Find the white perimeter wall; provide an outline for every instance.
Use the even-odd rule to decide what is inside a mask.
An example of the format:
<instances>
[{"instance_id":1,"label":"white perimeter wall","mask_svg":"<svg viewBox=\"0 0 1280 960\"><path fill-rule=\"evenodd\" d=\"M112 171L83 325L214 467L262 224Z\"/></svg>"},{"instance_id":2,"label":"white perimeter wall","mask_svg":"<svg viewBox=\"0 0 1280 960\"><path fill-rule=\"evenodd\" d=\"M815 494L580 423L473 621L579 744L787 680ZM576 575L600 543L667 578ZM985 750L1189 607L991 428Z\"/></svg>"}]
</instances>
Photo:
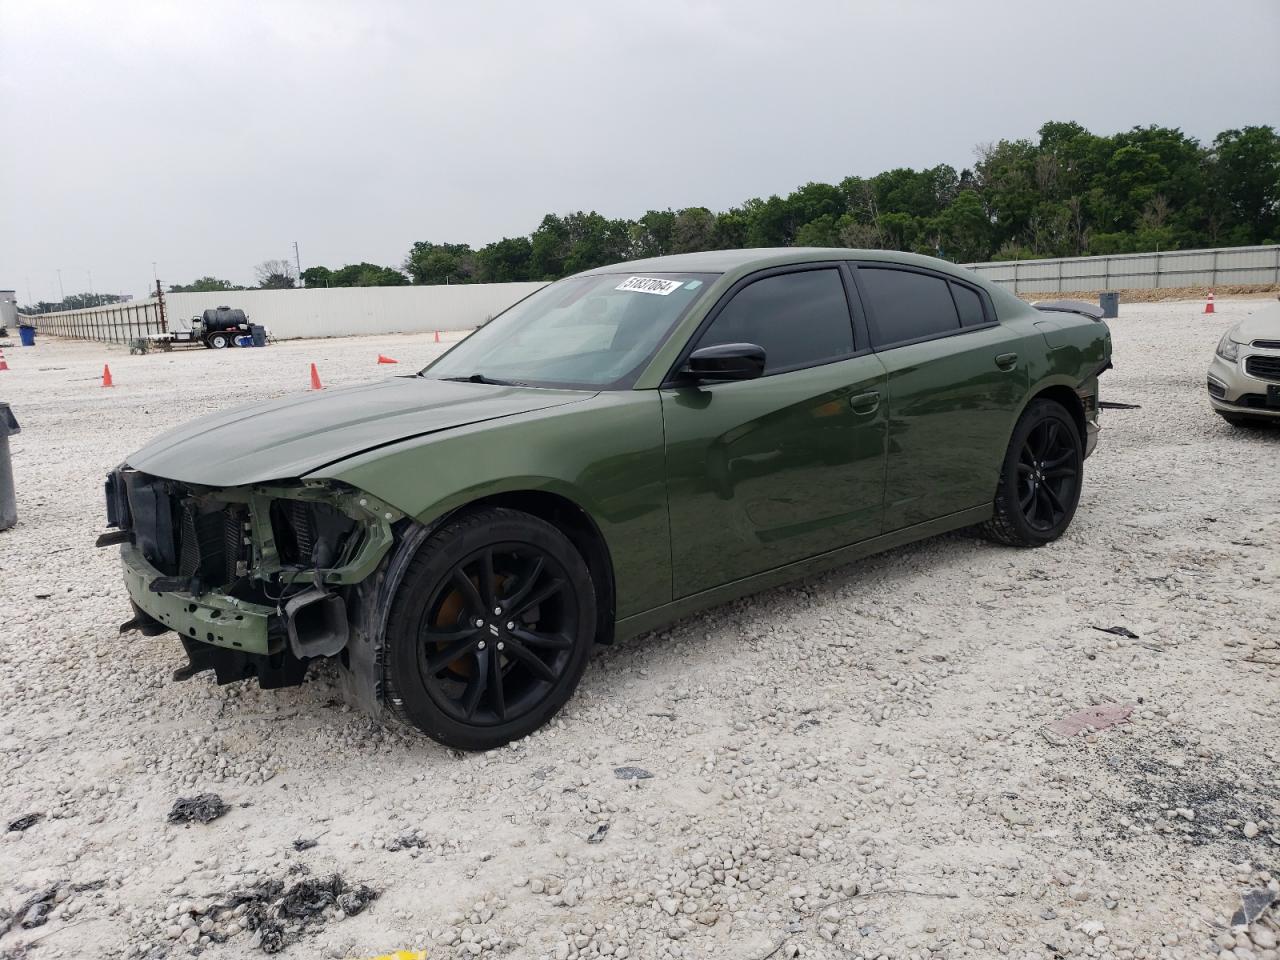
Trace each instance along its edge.
<instances>
[{"instance_id":1,"label":"white perimeter wall","mask_svg":"<svg viewBox=\"0 0 1280 960\"><path fill-rule=\"evenodd\" d=\"M170 329L188 329L192 317L201 314L205 309L224 305L245 310L252 322L264 324L275 338L346 336L364 334L402 333L472 329L544 285L540 282L378 287L320 288L292 290L253 290L212 293L166 293L166 314Z\"/></svg>"}]
</instances>

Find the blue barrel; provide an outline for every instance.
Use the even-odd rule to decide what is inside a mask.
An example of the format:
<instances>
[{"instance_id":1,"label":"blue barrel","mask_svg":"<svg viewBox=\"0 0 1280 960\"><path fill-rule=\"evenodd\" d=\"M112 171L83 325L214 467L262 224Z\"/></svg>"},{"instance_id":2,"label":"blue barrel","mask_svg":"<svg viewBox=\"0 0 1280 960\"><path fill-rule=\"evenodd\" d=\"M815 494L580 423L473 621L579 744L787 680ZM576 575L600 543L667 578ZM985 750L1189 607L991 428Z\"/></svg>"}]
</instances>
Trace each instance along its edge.
<instances>
[{"instance_id":1,"label":"blue barrel","mask_svg":"<svg viewBox=\"0 0 1280 960\"><path fill-rule=\"evenodd\" d=\"M19 329L20 342L23 347L31 347L35 345L35 337L36 331L33 326L21 325Z\"/></svg>"}]
</instances>

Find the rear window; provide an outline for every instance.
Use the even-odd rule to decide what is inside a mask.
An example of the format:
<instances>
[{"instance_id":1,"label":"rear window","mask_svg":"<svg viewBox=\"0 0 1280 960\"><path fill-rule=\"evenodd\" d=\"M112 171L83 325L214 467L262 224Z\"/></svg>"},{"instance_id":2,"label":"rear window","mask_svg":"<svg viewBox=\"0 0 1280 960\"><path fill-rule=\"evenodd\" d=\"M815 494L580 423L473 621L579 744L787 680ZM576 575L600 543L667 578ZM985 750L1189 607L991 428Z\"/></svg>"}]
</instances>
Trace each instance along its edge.
<instances>
[{"instance_id":1,"label":"rear window","mask_svg":"<svg viewBox=\"0 0 1280 960\"><path fill-rule=\"evenodd\" d=\"M984 324L987 320L985 315L981 296L971 288L952 282L951 289L960 318L961 324L966 327Z\"/></svg>"},{"instance_id":2,"label":"rear window","mask_svg":"<svg viewBox=\"0 0 1280 960\"><path fill-rule=\"evenodd\" d=\"M960 328L960 318L946 281L935 276L903 270L860 266L858 270L859 284L869 300L875 323L878 346L951 333Z\"/></svg>"}]
</instances>

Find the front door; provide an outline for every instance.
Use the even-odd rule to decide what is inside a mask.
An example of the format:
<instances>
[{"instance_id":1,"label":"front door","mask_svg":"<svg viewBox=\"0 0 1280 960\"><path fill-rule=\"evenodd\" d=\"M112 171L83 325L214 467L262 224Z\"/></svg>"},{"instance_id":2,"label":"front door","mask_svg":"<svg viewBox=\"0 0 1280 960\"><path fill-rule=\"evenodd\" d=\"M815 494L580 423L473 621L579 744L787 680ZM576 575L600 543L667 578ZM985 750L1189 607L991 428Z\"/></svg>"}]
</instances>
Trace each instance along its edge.
<instances>
[{"instance_id":1,"label":"front door","mask_svg":"<svg viewBox=\"0 0 1280 960\"><path fill-rule=\"evenodd\" d=\"M866 343L862 325L856 337L846 294L847 274L835 263L765 273L743 281L714 311L692 347L749 341L766 349L765 373L759 380L665 387L661 391L667 455L674 593L679 598L878 535L881 528L886 437L885 368Z\"/></svg>"}]
</instances>

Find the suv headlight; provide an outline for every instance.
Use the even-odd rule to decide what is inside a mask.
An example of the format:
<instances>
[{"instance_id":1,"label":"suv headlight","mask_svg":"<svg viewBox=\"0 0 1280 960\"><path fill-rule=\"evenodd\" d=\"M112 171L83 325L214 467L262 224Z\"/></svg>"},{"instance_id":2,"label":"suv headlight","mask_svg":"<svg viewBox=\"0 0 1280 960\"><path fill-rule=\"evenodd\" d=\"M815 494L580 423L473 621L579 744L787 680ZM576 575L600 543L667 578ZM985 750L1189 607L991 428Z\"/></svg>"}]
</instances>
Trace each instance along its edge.
<instances>
[{"instance_id":1,"label":"suv headlight","mask_svg":"<svg viewBox=\"0 0 1280 960\"><path fill-rule=\"evenodd\" d=\"M1239 356L1239 349L1241 344L1233 339L1229 330L1221 339L1216 349L1216 355L1226 360L1232 362L1237 361Z\"/></svg>"}]
</instances>

